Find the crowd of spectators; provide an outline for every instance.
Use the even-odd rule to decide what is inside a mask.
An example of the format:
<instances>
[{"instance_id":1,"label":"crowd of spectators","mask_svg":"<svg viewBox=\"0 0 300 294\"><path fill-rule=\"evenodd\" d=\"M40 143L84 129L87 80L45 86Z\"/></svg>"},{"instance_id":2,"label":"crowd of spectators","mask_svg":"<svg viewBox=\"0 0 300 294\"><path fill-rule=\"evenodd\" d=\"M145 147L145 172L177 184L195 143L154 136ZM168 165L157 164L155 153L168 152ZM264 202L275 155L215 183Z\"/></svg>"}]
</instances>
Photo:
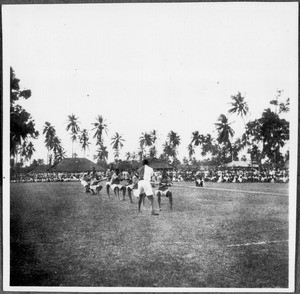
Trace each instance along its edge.
<instances>
[{"instance_id":1,"label":"crowd of spectators","mask_svg":"<svg viewBox=\"0 0 300 294\"><path fill-rule=\"evenodd\" d=\"M168 175L173 182L188 182L195 181L200 178L206 182L242 183L245 182L258 182L285 183L289 182L289 173L287 169L274 169L262 170L260 171L256 169L208 169L210 170L193 171L189 170L167 171ZM11 182L61 182L80 181L82 178L84 173L38 173L36 174L31 173L27 174L20 174L11 177ZM98 175L104 177L105 176L105 172ZM127 171L123 171L124 175Z\"/></svg>"},{"instance_id":2,"label":"crowd of spectators","mask_svg":"<svg viewBox=\"0 0 300 294\"><path fill-rule=\"evenodd\" d=\"M210 170L196 171L169 171L168 174L172 179L173 182L186 181L195 181L200 178L207 182L222 182L227 183L231 182L235 183L252 182L258 182L285 183L289 182L289 173L287 169L265 169L260 171L257 169L208 169Z\"/></svg>"},{"instance_id":3,"label":"crowd of spectators","mask_svg":"<svg viewBox=\"0 0 300 294\"><path fill-rule=\"evenodd\" d=\"M82 173L34 173L30 173L28 174L19 174L12 176L11 177L11 182L24 182L22 183L29 182L62 182L79 181L82 176Z\"/></svg>"}]
</instances>

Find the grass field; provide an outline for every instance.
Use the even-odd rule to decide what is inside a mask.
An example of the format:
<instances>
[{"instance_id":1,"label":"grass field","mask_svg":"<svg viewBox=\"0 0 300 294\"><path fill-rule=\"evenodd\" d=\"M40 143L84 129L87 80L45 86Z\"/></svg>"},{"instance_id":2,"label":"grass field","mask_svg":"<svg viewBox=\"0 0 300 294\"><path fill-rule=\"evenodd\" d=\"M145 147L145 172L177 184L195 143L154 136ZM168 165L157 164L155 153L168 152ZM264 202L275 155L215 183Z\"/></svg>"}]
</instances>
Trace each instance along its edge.
<instances>
[{"instance_id":1,"label":"grass field","mask_svg":"<svg viewBox=\"0 0 300 294\"><path fill-rule=\"evenodd\" d=\"M10 247L11 253L10 286L46 286L145 287L250 288L288 288L288 184L243 184L207 183L205 188L196 188L193 183L179 183L170 188L174 196L173 212L169 208L169 204L166 198L162 198L162 210L159 216L150 216L150 202L146 200L146 206L141 214L137 210L137 198L132 205L127 198L124 202L113 197L110 201L104 192L99 196L84 193L83 187L77 183L35 183L11 184L11 226Z\"/></svg>"}]
</instances>

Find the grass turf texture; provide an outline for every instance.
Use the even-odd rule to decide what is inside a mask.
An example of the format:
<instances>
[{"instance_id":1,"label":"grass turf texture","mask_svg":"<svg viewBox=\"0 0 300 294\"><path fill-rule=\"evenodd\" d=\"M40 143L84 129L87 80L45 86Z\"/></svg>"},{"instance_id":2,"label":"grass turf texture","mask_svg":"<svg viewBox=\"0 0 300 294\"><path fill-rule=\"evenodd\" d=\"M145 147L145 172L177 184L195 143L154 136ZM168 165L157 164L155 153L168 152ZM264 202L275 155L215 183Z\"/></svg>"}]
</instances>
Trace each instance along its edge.
<instances>
[{"instance_id":1,"label":"grass turf texture","mask_svg":"<svg viewBox=\"0 0 300 294\"><path fill-rule=\"evenodd\" d=\"M119 201L112 193L110 201L103 190L100 195L86 194L80 183L35 183L11 184L10 232L11 286L53 286L160 287L261 288L288 287L288 200L288 196L275 195L279 193L288 194L288 184L229 184L207 183L206 187L224 189L223 191L189 187L195 184L190 182L171 187L174 199L173 211L170 211L168 199L162 197L162 210L159 216L150 216L150 202L146 199L146 207L141 214L137 210L137 199L133 196L135 203L131 204L127 196L125 201ZM258 193L234 192L225 189L256 191ZM261 191L275 194L262 196Z\"/></svg>"}]
</instances>

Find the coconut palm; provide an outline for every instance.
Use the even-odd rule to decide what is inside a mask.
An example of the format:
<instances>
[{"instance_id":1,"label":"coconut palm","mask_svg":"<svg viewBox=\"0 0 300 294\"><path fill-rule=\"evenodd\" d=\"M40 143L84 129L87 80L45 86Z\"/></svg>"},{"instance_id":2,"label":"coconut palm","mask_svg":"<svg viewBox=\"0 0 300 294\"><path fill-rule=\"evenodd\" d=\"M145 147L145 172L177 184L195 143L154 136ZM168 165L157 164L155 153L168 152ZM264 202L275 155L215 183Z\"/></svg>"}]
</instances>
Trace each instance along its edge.
<instances>
[{"instance_id":1,"label":"coconut palm","mask_svg":"<svg viewBox=\"0 0 300 294\"><path fill-rule=\"evenodd\" d=\"M223 114L221 114L218 119L218 121L215 125L218 132L218 137L217 139L219 143L229 143L230 145L230 138L233 137L234 133L235 133L233 129L230 126L231 123L228 122L228 118Z\"/></svg>"},{"instance_id":2,"label":"coconut palm","mask_svg":"<svg viewBox=\"0 0 300 294\"><path fill-rule=\"evenodd\" d=\"M69 131L70 129L71 133L72 147L72 158L73 156L73 144L77 139L77 135L80 129L79 125L78 127L79 120L78 122L78 117L77 117L73 114L69 115L68 116L68 124L66 128L66 131Z\"/></svg>"},{"instance_id":3,"label":"coconut palm","mask_svg":"<svg viewBox=\"0 0 300 294\"><path fill-rule=\"evenodd\" d=\"M151 132L152 140L152 144L155 144L157 139L157 131L156 130L152 130Z\"/></svg>"},{"instance_id":4,"label":"coconut palm","mask_svg":"<svg viewBox=\"0 0 300 294\"><path fill-rule=\"evenodd\" d=\"M189 144L187 149L188 149L189 158L191 159L191 158L195 153L194 147L193 146L191 142L190 144Z\"/></svg>"},{"instance_id":5,"label":"coconut palm","mask_svg":"<svg viewBox=\"0 0 300 294\"><path fill-rule=\"evenodd\" d=\"M151 133L145 133L147 132L143 133L142 134L139 139L139 141L141 148L144 152L144 149L151 147L153 143L153 137Z\"/></svg>"},{"instance_id":6,"label":"coconut palm","mask_svg":"<svg viewBox=\"0 0 300 294\"><path fill-rule=\"evenodd\" d=\"M173 161L177 154L176 149L176 148L173 147L170 143L171 142L166 141L163 145L163 152L164 156L162 157L164 157L169 160L170 160L170 157L174 158L173 159Z\"/></svg>"},{"instance_id":7,"label":"coconut palm","mask_svg":"<svg viewBox=\"0 0 300 294\"><path fill-rule=\"evenodd\" d=\"M156 157L158 152L157 151L156 146L152 146L149 150L149 157L151 158L155 158Z\"/></svg>"},{"instance_id":8,"label":"coconut palm","mask_svg":"<svg viewBox=\"0 0 300 294\"><path fill-rule=\"evenodd\" d=\"M28 144L26 150L27 148L27 157L30 161L30 166L31 164L31 160L32 156L35 151L35 149L33 143L30 141Z\"/></svg>"},{"instance_id":9,"label":"coconut palm","mask_svg":"<svg viewBox=\"0 0 300 294\"><path fill-rule=\"evenodd\" d=\"M62 159L66 158L66 154L65 150L61 147L61 149L60 147L55 155L55 163L57 163L61 161Z\"/></svg>"},{"instance_id":10,"label":"coconut palm","mask_svg":"<svg viewBox=\"0 0 300 294\"><path fill-rule=\"evenodd\" d=\"M169 157L173 157L173 161L177 154L177 146L179 146L180 142L180 137L176 132L172 131L170 131L167 135L167 140L165 144L163 145L164 149L163 150L165 154Z\"/></svg>"},{"instance_id":11,"label":"coconut palm","mask_svg":"<svg viewBox=\"0 0 300 294\"><path fill-rule=\"evenodd\" d=\"M223 143L224 145L229 147L230 148L231 156L233 155L232 152L232 148L230 139L232 138L235 132L234 131L230 126L231 123L229 123L227 117L223 114L221 114L218 119L218 121L215 125L218 132L218 134L217 141L221 144Z\"/></svg>"},{"instance_id":12,"label":"coconut palm","mask_svg":"<svg viewBox=\"0 0 300 294\"><path fill-rule=\"evenodd\" d=\"M101 162L102 161L103 161L107 160L108 156L108 154L107 147L102 144L101 144L97 150L97 154L94 157L94 159L96 159Z\"/></svg>"},{"instance_id":13,"label":"coconut palm","mask_svg":"<svg viewBox=\"0 0 300 294\"><path fill-rule=\"evenodd\" d=\"M193 133L192 131L192 139L190 144L192 145L189 147L188 147L192 153L191 146L195 145L194 146L194 147L198 147L198 146L202 145L202 149L203 149L204 139L205 139L204 135L200 134L198 131L194 131ZM202 153L204 152L200 153L203 155Z\"/></svg>"},{"instance_id":14,"label":"coconut palm","mask_svg":"<svg viewBox=\"0 0 300 294\"><path fill-rule=\"evenodd\" d=\"M103 131L107 134L108 129L104 119L101 115L98 115L97 119L96 117L96 122L91 124L95 127L92 129L95 130L95 133L93 137L97 139L96 145L101 145L103 142Z\"/></svg>"},{"instance_id":15,"label":"coconut palm","mask_svg":"<svg viewBox=\"0 0 300 294\"><path fill-rule=\"evenodd\" d=\"M121 136L117 131L114 136L114 137L111 138L112 142L111 143L112 147L115 151L115 159L118 159L120 153L119 152L120 150L123 146L123 142L126 141L122 138L122 134Z\"/></svg>"},{"instance_id":16,"label":"coconut palm","mask_svg":"<svg viewBox=\"0 0 300 294\"><path fill-rule=\"evenodd\" d=\"M232 101L230 102L231 106L231 107L228 112L230 114L236 113L236 114L241 116L244 122L244 116L246 116L249 110L249 108L247 102L246 102L244 97L242 96L240 92L238 92L237 95L233 96L231 96ZM245 125L245 122L244 123Z\"/></svg>"},{"instance_id":17,"label":"coconut palm","mask_svg":"<svg viewBox=\"0 0 300 294\"><path fill-rule=\"evenodd\" d=\"M203 139L203 135L200 134L199 131L196 131L192 132L192 139L191 144L194 144L194 146L198 146L202 144Z\"/></svg>"},{"instance_id":18,"label":"coconut palm","mask_svg":"<svg viewBox=\"0 0 300 294\"><path fill-rule=\"evenodd\" d=\"M85 152L87 148L89 148L90 143L89 140L89 135L87 129L83 129L81 132L80 136L79 137L79 141L84 152L84 158L85 156Z\"/></svg>"},{"instance_id":19,"label":"coconut palm","mask_svg":"<svg viewBox=\"0 0 300 294\"><path fill-rule=\"evenodd\" d=\"M125 155L125 160L127 161L131 161L129 160L133 157L132 156L130 152L126 152Z\"/></svg>"},{"instance_id":20,"label":"coconut palm","mask_svg":"<svg viewBox=\"0 0 300 294\"><path fill-rule=\"evenodd\" d=\"M51 147L52 150L54 155L54 163L56 163L60 161L67 156L65 156L65 151L61 144L61 141L56 135L53 139L53 143Z\"/></svg>"},{"instance_id":21,"label":"coconut palm","mask_svg":"<svg viewBox=\"0 0 300 294\"><path fill-rule=\"evenodd\" d=\"M176 148L180 143L180 137L176 132L172 131L170 131L167 136L169 143L172 147L176 149Z\"/></svg>"},{"instance_id":22,"label":"coconut palm","mask_svg":"<svg viewBox=\"0 0 300 294\"><path fill-rule=\"evenodd\" d=\"M48 151L47 158L48 164L49 162L49 153L52 147L53 142L53 138L54 138L56 134L56 130L55 130L54 126L52 126L49 122L45 122L45 125L43 129L43 133L45 136L45 145Z\"/></svg>"}]
</instances>

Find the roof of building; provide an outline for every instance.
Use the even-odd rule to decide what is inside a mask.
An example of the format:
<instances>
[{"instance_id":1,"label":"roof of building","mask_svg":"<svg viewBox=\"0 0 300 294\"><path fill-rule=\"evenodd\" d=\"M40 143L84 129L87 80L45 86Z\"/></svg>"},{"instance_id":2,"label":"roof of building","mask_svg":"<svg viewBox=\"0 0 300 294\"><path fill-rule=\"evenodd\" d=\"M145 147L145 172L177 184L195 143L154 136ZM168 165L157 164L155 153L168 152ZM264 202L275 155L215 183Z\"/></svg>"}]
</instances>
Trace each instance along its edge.
<instances>
[{"instance_id":1,"label":"roof of building","mask_svg":"<svg viewBox=\"0 0 300 294\"><path fill-rule=\"evenodd\" d=\"M154 169L160 170L165 169L174 169L174 166L162 160L155 158L151 158L153 159L149 159L149 166L153 168Z\"/></svg>"},{"instance_id":2,"label":"roof of building","mask_svg":"<svg viewBox=\"0 0 300 294\"><path fill-rule=\"evenodd\" d=\"M73 173L77 172L81 172L92 171L94 167L96 171L104 171L104 168L89 160L85 158L65 158L57 164L52 167L49 171L50 172L73 172Z\"/></svg>"}]
</instances>

